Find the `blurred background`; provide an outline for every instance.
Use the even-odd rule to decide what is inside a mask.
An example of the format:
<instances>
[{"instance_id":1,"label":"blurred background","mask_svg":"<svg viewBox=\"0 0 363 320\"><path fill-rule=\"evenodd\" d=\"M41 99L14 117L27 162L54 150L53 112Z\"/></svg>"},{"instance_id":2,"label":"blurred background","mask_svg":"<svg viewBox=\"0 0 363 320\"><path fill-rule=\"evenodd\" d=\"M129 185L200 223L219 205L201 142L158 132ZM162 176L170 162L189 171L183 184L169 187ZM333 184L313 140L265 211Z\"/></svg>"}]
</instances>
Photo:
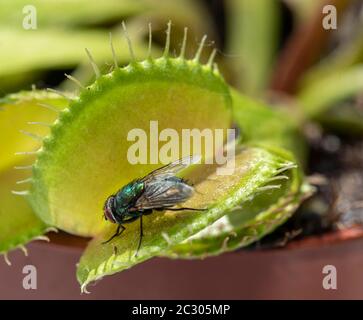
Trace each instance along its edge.
<instances>
[{"instance_id":1,"label":"blurred background","mask_svg":"<svg viewBox=\"0 0 363 320\"><path fill-rule=\"evenodd\" d=\"M164 44L166 22L171 20L173 25L172 47L175 53L179 52L184 26L189 28L189 53L195 48L204 34L208 35L208 45L219 48L219 61L229 82L246 93L259 96L267 90L294 92L309 82L359 63L361 56L361 0L316 1L306 0L261 0L257 1L241 0L178 0L174 1L160 0L106 0L101 3L94 0L61 1L37 0L32 6L21 0L1 0L1 13L1 89L3 94L25 88L30 89L33 84L38 87L57 86L68 88L64 80L64 72L75 73L87 79L84 63L88 61L83 48L88 47L95 59L104 70L111 67L112 58L109 46L109 33L112 32L120 64L126 64L130 58L121 29L121 21L125 20L138 57L144 59L148 44L148 23L152 22L153 34L153 47L156 56ZM332 13L329 6L333 6L336 11ZM324 16L327 27L323 27Z\"/></svg>"}]
</instances>

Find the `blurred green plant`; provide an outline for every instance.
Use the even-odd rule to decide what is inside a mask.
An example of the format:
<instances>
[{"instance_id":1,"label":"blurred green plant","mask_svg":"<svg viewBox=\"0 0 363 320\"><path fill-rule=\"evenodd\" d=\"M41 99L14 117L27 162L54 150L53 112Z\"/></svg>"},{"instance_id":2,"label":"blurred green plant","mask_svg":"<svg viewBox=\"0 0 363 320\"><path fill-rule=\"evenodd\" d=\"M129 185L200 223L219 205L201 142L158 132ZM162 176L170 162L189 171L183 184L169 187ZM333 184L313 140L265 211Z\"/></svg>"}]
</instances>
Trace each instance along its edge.
<instances>
[{"instance_id":1,"label":"blurred green plant","mask_svg":"<svg viewBox=\"0 0 363 320\"><path fill-rule=\"evenodd\" d=\"M226 5L228 18L227 22L228 30L228 44L227 49L230 56L230 61L233 65L235 85L244 92L250 95L257 96L267 88L269 81L270 74L272 70L274 57L276 55L278 39L280 15L279 5L277 1L263 0L256 1L242 0L227 0Z\"/></svg>"},{"instance_id":2,"label":"blurred green plant","mask_svg":"<svg viewBox=\"0 0 363 320\"><path fill-rule=\"evenodd\" d=\"M77 77L85 83L91 83L94 79L84 65L87 60L84 54L84 48L89 48L93 52L97 63L103 64L112 60L112 56L109 46L109 32L113 33L115 38L121 38L121 32L120 23L124 18L128 18L128 31L133 40L135 55L139 58L145 57L148 44L145 40L148 34L147 23L151 22L156 30L168 20L172 19L177 31L182 35L184 26L189 27L191 39L200 37L205 33L213 37L215 32L206 11L196 1L186 0L168 1L146 0L131 1L127 0L107 0L103 1L87 0L67 1L69 0L54 1L42 0L37 2L35 6L36 12L37 30L25 30L22 24L26 14L23 10L29 3L24 0L18 0L12 1L6 0L2 2L0 17L0 37L2 44L0 54L0 61L6 61L0 71L0 86L3 93L19 90L36 82L40 82L46 76L46 72L61 70L73 69L80 65L80 70L75 70ZM120 65L125 64L129 61L126 42L115 41L115 49ZM76 89L68 83L65 89ZM188 45L187 53L191 51L192 46ZM110 66L104 66L105 70Z\"/></svg>"}]
</instances>

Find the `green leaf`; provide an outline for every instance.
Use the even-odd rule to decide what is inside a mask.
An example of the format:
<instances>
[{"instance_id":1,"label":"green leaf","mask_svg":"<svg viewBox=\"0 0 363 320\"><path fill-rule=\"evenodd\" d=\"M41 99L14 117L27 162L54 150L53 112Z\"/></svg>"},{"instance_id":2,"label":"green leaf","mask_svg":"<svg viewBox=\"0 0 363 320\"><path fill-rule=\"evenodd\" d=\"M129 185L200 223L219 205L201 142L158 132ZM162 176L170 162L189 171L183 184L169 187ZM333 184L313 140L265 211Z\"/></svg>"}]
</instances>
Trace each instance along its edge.
<instances>
[{"instance_id":1,"label":"green leaf","mask_svg":"<svg viewBox=\"0 0 363 320\"><path fill-rule=\"evenodd\" d=\"M15 152L27 152L37 150L40 146L40 141L22 133L18 130L26 130L31 134L41 136L45 135L48 129L41 125L30 125L26 123L37 119L41 123L50 123L56 119L57 113L41 106L50 103L59 110L66 105L66 101L53 93L34 91L8 95L0 100L0 130L6 139L1 139L0 144L1 153L0 164L0 253L5 254L9 251L18 247L25 248L22 246L31 240L40 236L48 230L46 224L39 219L34 213L24 197L18 195L12 194L12 190L23 191L30 187L28 179L31 177L31 166L34 160L34 155L16 155ZM17 171L14 167L18 167Z\"/></svg>"},{"instance_id":2,"label":"green leaf","mask_svg":"<svg viewBox=\"0 0 363 320\"><path fill-rule=\"evenodd\" d=\"M36 20L38 29L54 28L69 29L74 30L78 28L97 27L102 27L121 22L123 18L130 17L139 17L143 19L144 26L150 19L163 19L162 24L167 19L171 19L177 23L181 23L201 32L211 31L204 28L211 25L210 20L204 6L193 0L164 1L154 0L105 0L101 2L97 0L38 0L33 5L36 10ZM27 17L31 17L30 9L25 6L32 5L26 0L2 0L2 9L0 12L0 25L19 30L23 28L23 20L28 21ZM23 12L23 8L28 9Z\"/></svg>"},{"instance_id":3,"label":"green leaf","mask_svg":"<svg viewBox=\"0 0 363 320\"><path fill-rule=\"evenodd\" d=\"M195 184L196 193L184 206L198 208L209 208L203 212L189 212L179 213L167 211L155 213L144 218L144 234L142 246L137 256L134 255L139 237L139 223L130 224L120 238L108 244L100 244L114 232L114 226L108 229L107 233L94 238L89 245L81 259L77 273L78 279L82 286L82 290L85 291L87 284L100 278L123 270L161 253L186 239L209 225L255 194L261 191L260 187L264 186L281 168L292 163L287 164L284 158L260 148L245 148L236 157L236 166L233 175L221 176L214 172L207 174L208 170L201 168L205 178Z\"/></svg>"},{"instance_id":4,"label":"green leaf","mask_svg":"<svg viewBox=\"0 0 363 320\"><path fill-rule=\"evenodd\" d=\"M304 110L309 117L313 118L325 112L334 104L345 100L346 99L355 95L363 90L363 65L355 66L348 69L343 72L339 72L324 79L312 83L299 92L298 98L301 103Z\"/></svg>"},{"instance_id":5,"label":"green leaf","mask_svg":"<svg viewBox=\"0 0 363 320\"><path fill-rule=\"evenodd\" d=\"M88 61L85 52L85 48L90 49L96 61L104 63L112 61L112 56L109 43L109 32L93 30L90 31L84 30L41 29L33 31L19 30L2 28L0 31L0 39L2 39L2 45L0 53L0 61L3 62L0 71L0 84L3 89L12 88L16 85L21 85L37 78L39 73L43 72L50 69L66 69L73 68L82 62ZM129 60L129 55L126 41L114 41L115 49L120 62L125 62ZM134 49L136 56L146 55L146 49L139 38L134 37L133 41ZM50 50L44 50L45 47L50 47Z\"/></svg>"},{"instance_id":6,"label":"green leaf","mask_svg":"<svg viewBox=\"0 0 363 320\"><path fill-rule=\"evenodd\" d=\"M266 88L277 48L276 47L279 25L279 7L277 1L265 0L254 1L246 0L227 0L228 26L228 52L233 55L230 59L233 64L233 70L237 71L235 76L237 81L237 86L245 93L256 96Z\"/></svg>"},{"instance_id":7,"label":"green leaf","mask_svg":"<svg viewBox=\"0 0 363 320\"><path fill-rule=\"evenodd\" d=\"M128 149L135 143L128 140L128 133L135 128L144 130L149 135L151 121L158 121L158 133L167 128L175 129L181 139L182 129L228 129L231 124L231 102L228 88L219 74L208 66L203 66L195 61L162 57L156 60L150 59L140 63L134 62L125 68L120 68L99 78L93 85L82 91L77 99L70 103L70 108L63 112L44 143L34 168L30 200L36 213L46 222L70 233L86 236L95 236L107 228L110 224L102 220L102 209L105 199L123 185L133 179L144 175L157 167L158 163L146 165L132 164L128 161ZM149 146L147 150L161 151L162 143L158 147ZM185 151L179 155L185 155Z\"/></svg>"},{"instance_id":8,"label":"green leaf","mask_svg":"<svg viewBox=\"0 0 363 320\"><path fill-rule=\"evenodd\" d=\"M358 65L336 73L312 83L301 91L298 96L301 106L308 118L315 120L331 130L346 134L363 134L363 114L358 104L359 97L362 93L363 89L363 65Z\"/></svg>"},{"instance_id":9,"label":"green leaf","mask_svg":"<svg viewBox=\"0 0 363 320\"><path fill-rule=\"evenodd\" d=\"M128 32L132 40L134 51L137 57L145 57L148 45L146 40L148 33L147 23L152 22L154 30L154 37L159 38L160 34L165 35L157 28L168 19L172 19L175 31L171 48L179 47L184 25L189 26L190 39L199 38L204 34L214 35L214 29L209 16L203 6L191 0L180 0L175 2L152 0L129 1L107 0L102 3L94 0L56 1L41 0L36 4L38 28L34 30L23 30L22 22L25 15L22 11L23 7L29 4L21 0L11 1L5 0L10 3L4 12L0 11L0 24L4 23L5 27L0 29L0 37L2 44L0 55L0 61L5 61L0 70L0 87L7 91L14 91L41 79L45 71L76 68L79 64L81 69L76 71L77 77L85 85L89 84L92 79L84 66L87 61L84 48L89 48L95 60L99 65L101 69L110 69L110 64L113 60L109 42L109 31L113 33L113 41L118 61L120 65L130 61L130 56L125 39L121 39L122 32L119 27L108 30L104 28L95 28L99 24L120 26L123 17L128 17ZM68 90L75 88L68 83L62 87ZM153 52L158 52L159 46L155 43L153 47ZM188 44L186 53L196 46ZM15 26L8 21L18 21ZM43 50L47 46L51 50ZM83 7L82 11L76 8ZM91 25L93 28L85 28Z\"/></svg>"},{"instance_id":10,"label":"green leaf","mask_svg":"<svg viewBox=\"0 0 363 320\"><path fill-rule=\"evenodd\" d=\"M2 9L0 12L0 24L7 27L11 26L18 29L22 28L23 20L28 21L27 17L34 17L29 14L34 12L30 10L29 5L33 6L35 10L35 16L32 20L36 19L38 29L57 26L62 27L90 26L115 21L123 17L139 13L145 10L147 7L146 1L141 0L137 1L129 0L105 0L101 2L96 0L37 0L34 4L26 0L2 0Z\"/></svg>"}]
</instances>

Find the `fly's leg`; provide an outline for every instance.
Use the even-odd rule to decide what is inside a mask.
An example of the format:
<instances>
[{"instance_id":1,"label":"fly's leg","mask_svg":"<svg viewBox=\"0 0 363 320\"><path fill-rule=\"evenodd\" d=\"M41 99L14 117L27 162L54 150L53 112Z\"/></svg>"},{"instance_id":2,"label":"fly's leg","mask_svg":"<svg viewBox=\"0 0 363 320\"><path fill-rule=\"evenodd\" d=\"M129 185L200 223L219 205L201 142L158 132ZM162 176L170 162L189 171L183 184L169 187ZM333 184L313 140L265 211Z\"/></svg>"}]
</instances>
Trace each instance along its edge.
<instances>
[{"instance_id":1,"label":"fly's leg","mask_svg":"<svg viewBox=\"0 0 363 320\"><path fill-rule=\"evenodd\" d=\"M109 242L116 237L121 235L126 228L123 225L119 224L114 235L111 238L101 244L105 244Z\"/></svg>"},{"instance_id":2,"label":"fly's leg","mask_svg":"<svg viewBox=\"0 0 363 320\"><path fill-rule=\"evenodd\" d=\"M152 210L150 209L138 213L139 215L133 217L122 221L123 224L130 223L140 218L140 233L138 246L135 255L135 257L137 257L139 250L141 246L143 235L143 225L142 218L143 214L147 215L152 213ZM121 224L119 224L115 233L111 238L101 244L105 244L109 242L115 238L116 237L121 235L126 228ZM115 249L117 253L117 249L116 246L114 249Z\"/></svg>"},{"instance_id":3,"label":"fly's leg","mask_svg":"<svg viewBox=\"0 0 363 320\"><path fill-rule=\"evenodd\" d=\"M117 228L116 232L111 238L101 244L105 244L109 242L116 237L121 235L126 228L121 224L119 224ZM126 220L123 220L122 223L125 224L130 223L138 219L139 217L140 216L137 216L130 218Z\"/></svg>"},{"instance_id":4,"label":"fly's leg","mask_svg":"<svg viewBox=\"0 0 363 320\"><path fill-rule=\"evenodd\" d=\"M140 230L139 241L137 249L135 255L136 258L138 255L139 250L141 246L143 235L143 228L142 215L140 215Z\"/></svg>"},{"instance_id":5,"label":"fly's leg","mask_svg":"<svg viewBox=\"0 0 363 320\"><path fill-rule=\"evenodd\" d=\"M143 223L142 219L143 215L148 215L152 213L154 211L151 209L147 209L140 212L140 230L139 241L137 249L135 255L136 258L138 255L139 250L141 246L142 240L144 234L143 233Z\"/></svg>"}]
</instances>

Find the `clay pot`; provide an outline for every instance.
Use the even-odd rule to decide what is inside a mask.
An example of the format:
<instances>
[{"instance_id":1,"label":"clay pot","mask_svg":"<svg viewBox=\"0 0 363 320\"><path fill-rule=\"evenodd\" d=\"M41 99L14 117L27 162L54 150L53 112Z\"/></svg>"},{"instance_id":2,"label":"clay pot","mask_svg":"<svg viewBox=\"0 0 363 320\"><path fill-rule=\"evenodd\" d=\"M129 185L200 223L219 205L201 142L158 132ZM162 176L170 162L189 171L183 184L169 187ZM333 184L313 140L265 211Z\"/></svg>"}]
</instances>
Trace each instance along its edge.
<instances>
[{"instance_id":1,"label":"clay pot","mask_svg":"<svg viewBox=\"0 0 363 320\"><path fill-rule=\"evenodd\" d=\"M9 255L13 266L7 266L4 262L0 262L0 299L363 299L363 229L357 227L317 237L311 237L291 243L282 249L266 250L242 250L203 260L186 261L155 258L116 275L107 277L95 285L88 288L91 294L81 294L75 275L76 265L87 241L82 239L62 234L52 237L52 243L34 242L28 245L29 253L28 258L19 250ZM24 275L22 271L24 265L35 265L37 269L38 286L36 290L24 290L22 284ZM325 276L322 272L324 265L334 265L337 270L337 290L325 290L321 284Z\"/></svg>"}]
</instances>

